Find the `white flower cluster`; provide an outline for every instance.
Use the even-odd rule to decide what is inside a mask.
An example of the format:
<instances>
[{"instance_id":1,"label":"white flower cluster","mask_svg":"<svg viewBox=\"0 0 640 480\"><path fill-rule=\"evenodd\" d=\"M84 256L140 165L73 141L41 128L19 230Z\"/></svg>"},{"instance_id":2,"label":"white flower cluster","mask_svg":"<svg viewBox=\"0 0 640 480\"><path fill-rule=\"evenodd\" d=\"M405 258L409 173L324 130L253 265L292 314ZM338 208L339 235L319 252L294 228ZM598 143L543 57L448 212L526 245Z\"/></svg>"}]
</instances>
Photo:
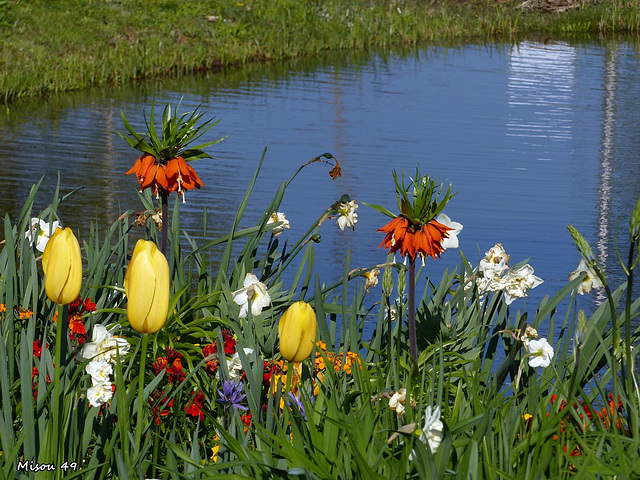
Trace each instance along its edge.
<instances>
[{"instance_id":1,"label":"white flower cluster","mask_svg":"<svg viewBox=\"0 0 640 480\"><path fill-rule=\"evenodd\" d=\"M504 292L505 301L509 306L515 299L526 297L529 291L542 283L542 279L534 275L534 269L527 263L516 270L509 268L508 262L510 257L506 253L502 245L498 243L488 251L480 262L478 269L473 273L479 277L476 281L480 295L483 296L490 292Z\"/></svg>"},{"instance_id":2,"label":"white flower cluster","mask_svg":"<svg viewBox=\"0 0 640 480\"><path fill-rule=\"evenodd\" d=\"M400 416L404 413L405 409L406 395L406 389L401 387L398 391L393 394L389 400L389 409L396 411L397 415Z\"/></svg>"},{"instance_id":3,"label":"white flower cluster","mask_svg":"<svg viewBox=\"0 0 640 480\"><path fill-rule=\"evenodd\" d=\"M110 400L113 395L113 389L111 379L113 372L113 366L118 359L118 356L126 354L129 350L130 346L126 339L120 338L113 335L114 328L108 331L104 325L95 325L93 329L92 340L84 345L81 354L82 359L90 361L84 370L91 376L92 382L92 386L87 391L87 397L91 406L99 407Z\"/></svg>"},{"instance_id":4,"label":"white flower cluster","mask_svg":"<svg viewBox=\"0 0 640 480\"><path fill-rule=\"evenodd\" d=\"M240 381L242 376L243 367L238 351L229 359L227 359L228 374L230 380ZM249 348L244 348L243 351L246 356L249 356L253 354L253 349Z\"/></svg>"}]
</instances>

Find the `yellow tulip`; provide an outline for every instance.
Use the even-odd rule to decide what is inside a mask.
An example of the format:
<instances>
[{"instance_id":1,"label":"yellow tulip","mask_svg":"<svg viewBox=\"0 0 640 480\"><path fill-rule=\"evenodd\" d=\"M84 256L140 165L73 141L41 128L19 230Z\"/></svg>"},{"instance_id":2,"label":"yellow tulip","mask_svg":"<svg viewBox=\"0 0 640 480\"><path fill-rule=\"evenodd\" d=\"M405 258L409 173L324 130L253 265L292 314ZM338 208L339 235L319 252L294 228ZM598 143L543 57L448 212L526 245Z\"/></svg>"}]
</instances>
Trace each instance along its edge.
<instances>
[{"instance_id":1,"label":"yellow tulip","mask_svg":"<svg viewBox=\"0 0 640 480\"><path fill-rule=\"evenodd\" d=\"M299 301L290 306L281 316L278 327L278 332L280 340L280 350L282 357L289 361L298 362L305 360L311 353L315 345L317 324L315 313L309 304L303 301Z\"/></svg>"},{"instance_id":2,"label":"yellow tulip","mask_svg":"<svg viewBox=\"0 0 640 480\"><path fill-rule=\"evenodd\" d=\"M168 316L169 298L169 267L166 259L153 242L140 239L136 244L125 277L125 291L128 301L127 310L129 322L134 329L141 333L153 333L161 329L164 325Z\"/></svg>"},{"instance_id":3,"label":"yellow tulip","mask_svg":"<svg viewBox=\"0 0 640 480\"><path fill-rule=\"evenodd\" d=\"M69 227L63 229L58 227L47 243L45 249L42 262L45 275L45 291L48 297L55 303L61 305L69 304L77 298L80 292L82 281L82 260L79 242Z\"/></svg>"}]
</instances>

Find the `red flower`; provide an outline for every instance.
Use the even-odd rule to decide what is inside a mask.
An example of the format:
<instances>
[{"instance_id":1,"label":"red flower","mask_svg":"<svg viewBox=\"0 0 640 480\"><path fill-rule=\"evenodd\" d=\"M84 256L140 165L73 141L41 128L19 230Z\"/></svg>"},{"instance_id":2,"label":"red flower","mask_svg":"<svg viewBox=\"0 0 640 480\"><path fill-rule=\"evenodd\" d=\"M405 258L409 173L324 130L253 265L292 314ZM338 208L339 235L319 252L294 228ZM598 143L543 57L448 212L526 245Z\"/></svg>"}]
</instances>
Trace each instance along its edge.
<instances>
[{"instance_id":1,"label":"red flower","mask_svg":"<svg viewBox=\"0 0 640 480\"><path fill-rule=\"evenodd\" d=\"M40 339L36 339L33 343L33 355L38 358L42 357L41 356L42 350L42 342Z\"/></svg>"},{"instance_id":2,"label":"red flower","mask_svg":"<svg viewBox=\"0 0 640 480\"><path fill-rule=\"evenodd\" d=\"M166 370L165 374L168 381L177 385L183 382L186 376L182 364L183 355L175 349L167 348L165 357L158 357L152 365L153 372L157 375L164 370Z\"/></svg>"},{"instance_id":3,"label":"red flower","mask_svg":"<svg viewBox=\"0 0 640 480\"><path fill-rule=\"evenodd\" d=\"M205 395L201 391L197 391L194 396L191 403L185 409L186 414L194 418L199 418L200 420L204 420L204 414L202 410L203 408L203 403L205 399Z\"/></svg>"},{"instance_id":4,"label":"red flower","mask_svg":"<svg viewBox=\"0 0 640 480\"><path fill-rule=\"evenodd\" d=\"M148 400L149 404L153 406L153 417L156 424L159 425L162 423L162 417L168 416L170 414L173 407L174 400L172 397L164 408L161 412L159 408L167 402L167 397L163 396L164 390L157 391L156 389Z\"/></svg>"},{"instance_id":5,"label":"red flower","mask_svg":"<svg viewBox=\"0 0 640 480\"><path fill-rule=\"evenodd\" d=\"M246 414L241 415L241 420L245 425L244 432L247 433L249 427L251 426L252 416L251 412L249 412Z\"/></svg>"}]
</instances>

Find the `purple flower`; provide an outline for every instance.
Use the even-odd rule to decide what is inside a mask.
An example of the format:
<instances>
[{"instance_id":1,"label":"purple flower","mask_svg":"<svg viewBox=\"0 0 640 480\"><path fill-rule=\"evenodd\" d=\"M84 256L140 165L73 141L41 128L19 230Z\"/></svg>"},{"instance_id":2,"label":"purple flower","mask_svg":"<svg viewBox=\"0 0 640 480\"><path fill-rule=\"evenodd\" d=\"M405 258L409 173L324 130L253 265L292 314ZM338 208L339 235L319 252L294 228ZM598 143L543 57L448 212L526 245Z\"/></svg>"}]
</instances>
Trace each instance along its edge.
<instances>
[{"instance_id":1,"label":"purple flower","mask_svg":"<svg viewBox=\"0 0 640 480\"><path fill-rule=\"evenodd\" d=\"M222 390L217 390L219 397L217 401L223 404L227 408L234 408L240 410L248 410L248 407L241 405L241 402L246 399L246 394L243 393L243 384L231 380L226 380L222 382Z\"/></svg>"},{"instance_id":2,"label":"purple flower","mask_svg":"<svg viewBox=\"0 0 640 480\"><path fill-rule=\"evenodd\" d=\"M293 407L295 405L296 409L300 412L300 414L305 421L307 420L306 414L303 402L302 402L300 397L296 395L291 392L288 393L288 398L287 402L289 406Z\"/></svg>"}]
</instances>

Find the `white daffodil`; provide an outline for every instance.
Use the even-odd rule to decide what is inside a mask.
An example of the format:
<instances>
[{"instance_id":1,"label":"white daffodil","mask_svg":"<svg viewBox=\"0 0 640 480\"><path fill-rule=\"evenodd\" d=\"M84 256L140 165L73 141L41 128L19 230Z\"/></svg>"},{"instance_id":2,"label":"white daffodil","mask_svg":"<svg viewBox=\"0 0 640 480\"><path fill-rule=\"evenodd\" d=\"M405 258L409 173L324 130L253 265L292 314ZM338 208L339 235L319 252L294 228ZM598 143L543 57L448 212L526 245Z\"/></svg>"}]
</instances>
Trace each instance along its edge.
<instances>
[{"instance_id":1,"label":"white daffodil","mask_svg":"<svg viewBox=\"0 0 640 480\"><path fill-rule=\"evenodd\" d=\"M227 360L227 364L229 375L229 380L235 380L239 381L242 376L243 366L238 352L236 352L231 358ZM249 348L244 348L243 351L246 356L253 354L253 349Z\"/></svg>"},{"instance_id":2,"label":"white daffodil","mask_svg":"<svg viewBox=\"0 0 640 480\"><path fill-rule=\"evenodd\" d=\"M581 295L590 294L593 288L603 288L603 285L596 273L591 267L587 266L585 260L581 259L577 269L569 274L569 280L571 281L578 277L582 272L586 273L586 276L576 289L576 292Z\"/></svg>"},{"instance_id":3,"label":"white daffodil","mask_svg":"<svg viewBox=\"0 0 640 480\"><path fill-rule=\"evenodd\" d=\"M249 303L251 301L251 309L252 315L259 315L263 309L270 305L271 299L268 293L266 285L262 283L258 280L257 276L252 273L247 273L243 284L243 288L233 292L233 301L241 307L239 318L246 318L248 313Z\"/></svg>"},{"instance_id":4,"label":"white daffodil","mask_svg":"<svg viewBox=\"0 0 640 480\"><path fill-rule=\"evenodd\" d=\"M113 333L118 326L115 327L108 331L105 326L97 324L93 327L92 338L92 342L85 343L81 353L81 357L86 360L103 361L114 364L118 356L123 356L129 351L130 346L126 339L113 336Z\"/></svg>"},{"instance_id":5,"label":"white daffodil","mask_svg":"<svg viewBox=\"0 0 640 480\"><path fill-rule=\"evenodd\" d=\"M30 245L35 244L37 250L43 253L51 235L61 226L59 221L55 221L50 224L41 219L35 217L31 219L31 225L29 229L25 234L25 236L29 241Z\"/></svg>"},{"instance_id":6,"label":"white daffodil","mask_svg":"<svg viewBox=\"0 0 640 480\"><path fill-rule=\"evenodd\" d=\"M406 389L401 387L398 391L393 394L389 400L389 407L391 410L395 410L398 416L402 415L405 411L406 393Z\"/></svg>"},{"instance_id":7,"label":"white daffodil","mask_svg":"<svg viewBox=\"0 0 640 480\"><path fill-rule=\"evenodd\" d=\"M417 430L415 434L419 434L420 439L423 443L428 445L432 454L435 454L443 438L443 430L444 426L440 418L440 406L433 409L429 406L427 406L425 414L425 422L422 430ZM409 460L414 460L414 451L409 455Z\"/></svg>"},{"instance_id":8,"label":"white daffodil","mask_svg":"<svg viewBox=\"0 0 640 480\"><path fill-rule=\"evenodd\" d=\"M110 377L113 373L113 368L111 364L103 360L93 360L86 366L85 371L91 376L92 380L92 385L105 384L110 383Z\"/></svg>"},{"instance_id":9,"label":"white daffodil","mask_svg":"<svg viewBox=\"0 0 640 480\"><path fill-rule=\"evenodd\" d=\"M365 285L365 289L368 294L370 288L375 287L378 283L378 279L380 272L379 268L375 268L363 273L362 275L366 280Z\"/></svg>"},{"instance_id":10,"label":"white daffodil","mask_svg":"<svg viewBox=\"0 0 640 480\"><path fill-rule=\"evenodd\" d=\"M532 367L541 367L545 368L549 366L554 355L553 347L549 344L546 338L541 338L534 340L530 340L526 346L527 350L530 355L529 360L529 365Z\"/></svg>"},{"instance_id":11,"label":"white daffodil","mask_svg":"<svg viewBox=\"0 0 640 480\"><path fill-rule=\"evenodd\" d=\"M113 394L112 384L109 382L102 384L96 384L87 390L87 398L90 402L91 406L98 407L109 401L112 398Z\"/></svg>"},{"instance_id":12,"label":"white daffodil","mask_svg":"<svg viewBox=\"0 0 640 480\"><path fill-rule=\"evenodd\" d=\"M485 253L485 257L480 261L479 268L485 278L491 279L496 276L500 276L508 268L509 254L508 256L500 243L498 243Z\"/></svg>"},{"instance_id":13,"label":"white daffodil","mask_svg":"<svg viewBox=\"0 0 640 480\"><path fill-rule=\"evenodd\" d=\"M283 233L284 229L290 229L290 222L286 218L285 214L280 212L273 212L267 222L267 225L273 223L282 222L282 224L272 229L271 231L274 236L278 236Z\"/></svg>"},{"instance_id":14,"label":"white daffodil","mask_svg":"<svg viewBox=\"0 0 640 480\"><path fill-rule=\"evenodd\" d=\"M343 232L346 227L350 227L355 230L355 223L357 223L357 215L356 211L358 207L357 200L352 200L348 202L343 202L339 204L338 209L338 213L339 215L337 221L338 225Z\"/></svg>"},{"instance_id":15,"label":"white daffodil","mask_svg":"<svg viewBox=\"0 0 640 480\"><path fill-rule=\"evenodd\" d=\"M457 222L453 222L446 214L442 213L436 217L436 221L452 229L447 232L448 237L444 238L441 242L442 246L445 250L451 248L458 248L459 242L457 236L463 229L463 225Z\"/></svg>"},{"instance_id":16,"label":"white daffodil","mask_svg":"<svg viewBox=\"0 0 640 480\"><path fill-rule=\"evenodd\" d=\"M505 296L505 302L509 305L517 298L522 298L528 295L529 290L543 283L543 280L533 274L534 270L530 265L526 264L517 270L510 270L503 279Z\"/></svg>"}]
</instances>

